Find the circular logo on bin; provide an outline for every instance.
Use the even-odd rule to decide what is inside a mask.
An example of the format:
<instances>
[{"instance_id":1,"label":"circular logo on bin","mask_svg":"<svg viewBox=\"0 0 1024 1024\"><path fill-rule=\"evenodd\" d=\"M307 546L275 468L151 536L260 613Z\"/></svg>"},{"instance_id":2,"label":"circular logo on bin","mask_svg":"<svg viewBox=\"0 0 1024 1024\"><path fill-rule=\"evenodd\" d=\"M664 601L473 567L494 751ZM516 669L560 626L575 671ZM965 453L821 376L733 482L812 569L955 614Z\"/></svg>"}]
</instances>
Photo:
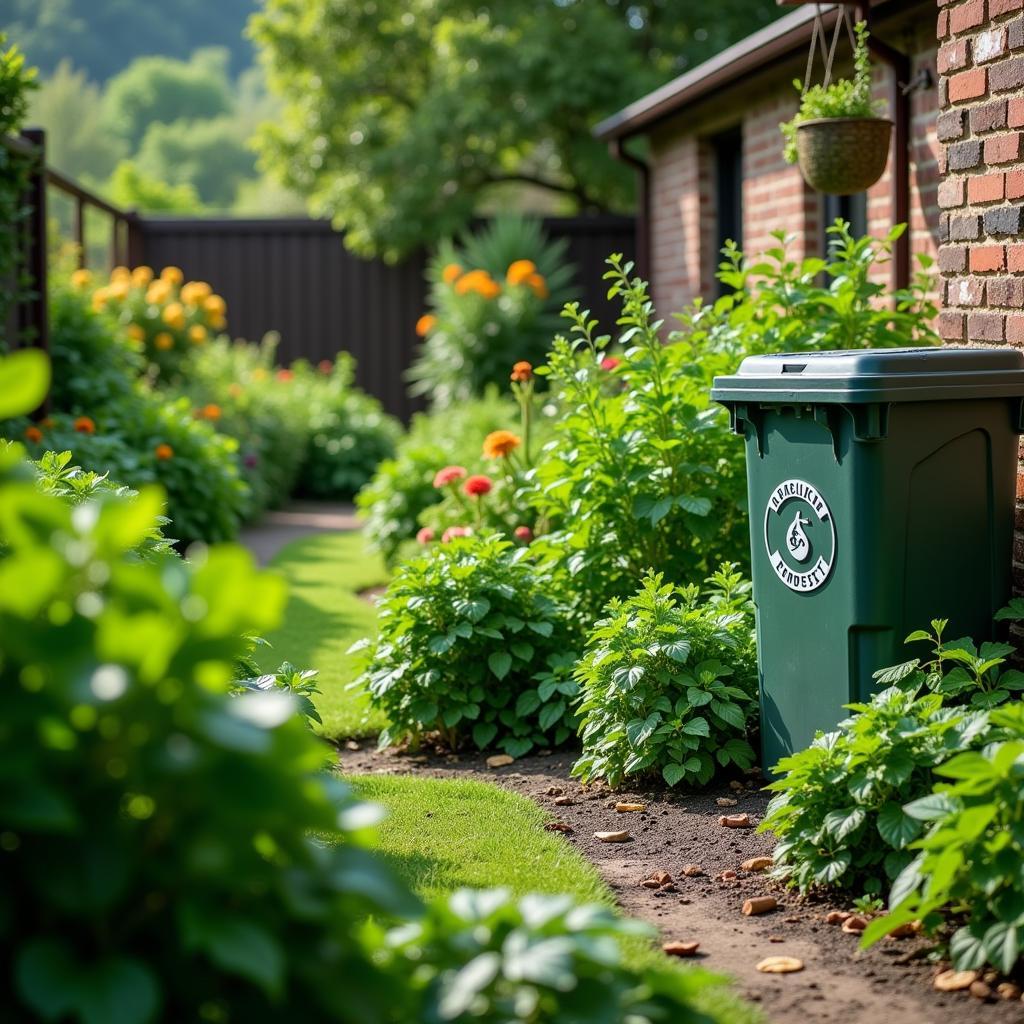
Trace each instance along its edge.
<instances>
[{"instance_id":1,"label":"circular logo on bin","mask_svg":"<svg viewBox=\"0 0 1024 1024\"><path fill-rule=\"evenodd\" d=\"M802 480L788 479L773 489L765 510L764 535L766 549L774 571L782 583L794 591L804 593L816 590L828 579L834 562L836 545L834 522L828 504L815 487Z\"/></svg>"}]
</instances>

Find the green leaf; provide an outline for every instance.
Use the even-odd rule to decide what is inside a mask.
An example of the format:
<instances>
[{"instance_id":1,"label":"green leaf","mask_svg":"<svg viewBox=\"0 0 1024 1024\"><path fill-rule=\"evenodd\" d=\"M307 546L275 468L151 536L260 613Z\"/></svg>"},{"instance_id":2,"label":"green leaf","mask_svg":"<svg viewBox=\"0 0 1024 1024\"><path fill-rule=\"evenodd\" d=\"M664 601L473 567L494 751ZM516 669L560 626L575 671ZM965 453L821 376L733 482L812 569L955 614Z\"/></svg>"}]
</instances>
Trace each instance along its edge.
<instances>
[{"instance_id":1,"label":"green leaf","mask_svg":"<svg viewBox=\"0 0 1024 1024\"><path fill-rule=\"evenodd\" d=\"M693 515L701 517L707 516L710 512L713 506L711 500L705 497L696 497L688 495L681 495L675 500L679 507Z\"/></svg>"},{"instance_id":2,"label":"green leaf","mask_svg":"<svg viewBox=\"0 0 1024 1024\"><path fill-rule=\"evenodd\" d=\"M502 680L507 676L512 664L512 655L506 651L497 651L490 654L487 660L489 668L498 679Z\"/></svg>"},{"instance_id":3,"label":"green leaf","mask_svg":"<svg viewBox=\"0 0 1024 1024\"><path fill-rule=\"evenodd\" d=\"M494 723L486 722L479 722L474 727L472 733L473 741L479 749L486 749L496 736L498 731L497 727Z\"/></svg>"},{"instance_id":4,"label":"green leaf","mask_svg":"<svg viewBox=\"0 0 1024 1024\"><path fill-rule=\"evenodd\" d=\"M685 777L686 771L681 764L673 762L664 766L662 770L662 774L665 781L669 786L674 786Z\"/></svg>"},{"instance_id":5,"label":"green leaf","mask_svg":"<svg viewBox=\"0 0 1024 1024\"><path fill-rule=\"evenodd\" d=\"M524 718L532 714L542 703L540 695L537 690L530 690L522 693L517 700L515 708L516 716L520 718Z\"/></svg>"},{"instance_id":6,"label":"green leaf","mask_svg":"<svg viewBox=\"0 0 1024 1024\"><path fill-rule=\"evenodd\" d=\"M953 934L950 941L950 951L953 965L956 970L973 970L982 967L986 961L987 951L985 937L972 927L962 927Z\"/></svg>"},{"instance_id":7,"label":"green leaf","mask_svg":"<svg viewBox=\"0 0 1024 1024\"><path fill-rule=\"evenodd\" d=\"M727 724L738 730L743 729L745 724L745 716L741 708L735 703L712 700L710 710L714 714L720 719Z\"/></svg>"},{"instance_id":8,"label":"green leaf","mask_svg":"<svg viewBox=\"0 0 1024 1024\"><path fill-rule=\"evenodd\" d=\"M50 362L45 353L36 348L25 348L0 357L0 420L28 414L40 406L47 394L50 382Z\"/></svg>"},{"instance_id":9,"label":"green leaf","mask_svg":"<svg viewBox=\"0 0 1024 1024\"><path fill-rule=\"evenodd\" d=\"M920 659L915 658L909 661L874 672L872 678L885 685L891 685L897 683L911 674L920 666Z\"/></svg>"},{"instance_id":10,"label":"green leaf","mask_svg":"<svg viewBox=\"0 0 1024 1024\"><path fill-rule=\"evenodd\" d=\"M551 622L545 621L532 621L527 623L528 628L540 636L547 638L551 636L553 632L553 627Z\"/></svg>"},{"instance_id":11,"label":"green leaf","mask_svg":"<svg viewBox=\"0 0 1024 1024\"><path fill-rule=\"evenodd\" d=\"M904 641L905 644L918 641L928 641L932 639L932 635L926 631L919 629L914 631L907 636Z\"/></svg>"},{"instance_id":12,"label":"green leaf","mask_svg":"<svg viewBox=\"0 0 1024 1024\"><path fill-rule=\"evenodd\" d=\"M681 731L685 734L693 736L705 737L709 737L710 731L707 720L703 717L697 717L683 724Z\"/></svg>"},{"instance_id":13,"label":"green leaf","mask_svg":"<svg viewBox=\"0 0 1024 1024\"><path fill-rule=\"evenodd\" d=\"M865 812L863 808L857 807L852 807L829 812L823 820L823 827L831 835L838 840L842 840L858 829L863 823L865 819Z\"/></svg>"},{"instance_id":14,"label":"green leaf","mask_svg":"<svg viewBox=\"0 0 1024 1024\"><path fill-rule=\"evenodd\" d=\"M919 820L905 813L901 805L890 801L883 805L878 814L877 823L878 832L886 843L896 849L903 849L921 832L921 825Z\"/></svg>"}]
</instances>

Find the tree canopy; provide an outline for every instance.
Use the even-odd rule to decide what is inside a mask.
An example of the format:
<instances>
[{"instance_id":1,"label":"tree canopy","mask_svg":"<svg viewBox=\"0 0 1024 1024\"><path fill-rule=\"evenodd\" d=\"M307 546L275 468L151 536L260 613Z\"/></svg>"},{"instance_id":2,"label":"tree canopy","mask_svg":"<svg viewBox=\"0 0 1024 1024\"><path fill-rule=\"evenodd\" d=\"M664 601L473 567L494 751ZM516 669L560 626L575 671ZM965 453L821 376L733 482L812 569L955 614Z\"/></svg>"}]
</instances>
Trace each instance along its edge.
<instances>
[{"instance_id":1,"label":"tree canopy","mask_svg":"<svg viewBox=\"0 0 1024 1024\"><path fill-rule=\"evenodd\" d=\"M660 0L638 3L621 0L491 0L267 0L266 9L252 19L252 32L267 67L270 86L285 101L284 115L265 127L260 135L263 166L281 181L307 197L316 212L333 217L356 252L396 259L417 246L453 233L470 218L490 191L510 182L531 185L555 196L564 210L626 210L633 199L631 171L615 161L591 134L596 121L777 16L774 0L719 0L713 5Z\"/></svg>"}]
</instances>

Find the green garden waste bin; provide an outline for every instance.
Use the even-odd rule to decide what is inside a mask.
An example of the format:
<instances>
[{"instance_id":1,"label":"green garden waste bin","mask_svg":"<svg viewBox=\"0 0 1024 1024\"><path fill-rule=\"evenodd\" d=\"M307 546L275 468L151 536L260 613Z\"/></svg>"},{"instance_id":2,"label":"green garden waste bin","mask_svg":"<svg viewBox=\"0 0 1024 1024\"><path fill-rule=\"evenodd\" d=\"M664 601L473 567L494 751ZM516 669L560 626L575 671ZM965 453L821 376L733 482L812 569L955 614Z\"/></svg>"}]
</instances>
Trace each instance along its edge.
<instances>
[{"instance_id":1,"label":"green garden waste bin","mask_svg":"<svg viewBox=\"0 0 1024 1024\"><path fill-rule=\"evenodd\" d=\"M908 634L939 616L951 620L945 638L991 638L994 614L1010 596L1015 483L1024 394L1024 353L1011 349L926 348L773 354L746 358L735 375L716 378L711 396L729 409L733 428L746 442L753 581L757 616L763 765L769 770L780 757L807 746L818 729L830 730L844 716L843 705L868 698L875 688L874 671L914 656L902 645Z\"/></svg>"}]
</instances>

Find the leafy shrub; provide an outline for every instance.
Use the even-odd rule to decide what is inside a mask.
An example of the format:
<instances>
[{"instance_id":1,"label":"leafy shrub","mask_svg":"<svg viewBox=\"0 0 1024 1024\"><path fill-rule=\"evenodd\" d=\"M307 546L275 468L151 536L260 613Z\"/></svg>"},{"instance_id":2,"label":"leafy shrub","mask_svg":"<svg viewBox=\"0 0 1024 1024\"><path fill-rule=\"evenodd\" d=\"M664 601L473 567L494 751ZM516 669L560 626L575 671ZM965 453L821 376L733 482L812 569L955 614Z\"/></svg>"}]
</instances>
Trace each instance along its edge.
<instances>
[{"instance_id":1,"label":"leafy shrub","mask_svg":"<svg viewBox=\"0 0 1024 1024\"><path fill-rule=\"evenodd\" d=\"M550 596L555 587L550 575L528 557L528 552L492 535L454 540L400 566L379 605L379 637L370 647L367 668L355 685L365 688L373 704L387 715L390 725L381 735L382 746L405 738L417 743L426 733L437 732L453 750L470 738L479 749L496 745L512 756L522 756L534 747L565 742L572 730L571 704L577 693L576 683L562 670L573 661L563 608Z\"/></svg>"},{"instance_id":2,"label":"leafy shrub","mask_svg":"<svg viewBox=\"0 0 1024 1024\"><path fill-rule=\"evenodd\" d=\"M1024 931L1021 926L1024 888L1020 865L1024 859L1024 708L1018 703L991 712L992 727L1006 735L982 749L960 752L934 770L940 781L933 792L907 804L902 811L919 829L929 822L927 834L913 845L919 852L894 882L889 898L891 913L873 923L863 938L867 945L908 922L921 920L933 930L944 923L947 915L957 914L957 925L948 944L955 969L972 970L989 964L1007 974L1016 967L1024 951Z\"/></svg>"},{"instance_id":3,"label":"leafy shrub","mask_svg":"<svg viewBox=\"0 0 1024 1024\"><path fill-rule=\"evenodd\" d=\"M468 234L457 244L443 243L429 265L430 309L416 326L424 341L409 373L411 393L426 396L434 408L448 408L484 393L488 385L505 385L509 368L517 361L540 362L558 325L558 317L573 270L565 263L566 241L548 242L538 221L519 217L499 217L476 235Z\"/></svg>"},{"instance_id":4,"label":"leafy shrub","mask_svg":"<svg viewBox=\"0 0 1024 1024\"><path fill-rule=\"evenodd\" d=\"M309 435L299 481L299 491L315 497L351 498L369 481L382 461L392 456L401 433L399 421L384 412L378 400L354 386L354 360L346 353L340 353L333 363L322 363L317 373L303 363L293 364L294 386L301 400L307 403L309 415Z\"/></svg>"},{"instance_id":5,"label":"leafy shrub","mask_svg":"<svg viewBox=\"0 0 1024 1024\"><path fill-rule=\"evenodd\" d=\"M465 402L443 412L419 413L413 416L408 432L397 443L394 457L380 463L373 478L359 493L356 500L365 521L365 531L371 548L382 552L388 564L394 564L403 545L416 536L423 510L443 499L444 494L432 484L438 471L449 465L460 465L473 472L482 467L480 459L482 438L515 422L516 408L492 388L481 398Z\"/></svg>"},{"instance_id":6,"label":"leafy shrub","mask_svg":"<svg viewBox=\"0 0 1024 1024\"><path fill-rule=\"evenodd\" d=\"M0 681L8 698L0 739L3 888L0 898L0 1002L19 1018L78 1019L90 1024L116 1019L131 1024L155 1019L294 1019L294 1013L353 1022L387 1018L395 995L354 932L362 917L414 909L414 903L366 851L358 828L367 816L339 783L322 774L330 755L293 714L291 699L274 693L231 698L225 691L245 633L275 626L285 596L279 579L253 571L248 556L235 549L212 549L200 564L166 557L159 566L125 559L151 533L160 495L97 494L78 515L59 498L42 494L11 448L0 466L0 633L5 639Z\"/></svg>"},{"instance_id":7,"label":"leafy shrub","mask_svg":"<svg viewBox=\"0 0 1024 1024\"><path fill-rule=\"evenodd\" d=\"M574 904L571 898L533 895L516 900L504 889L485 891L460 890L445 903L435 903L424 918L413 925L393 931L385 939L390 967L412 979L418 1010L407 1019L430 1023L448 1021L502 1024L509 1021L584 1022L600 1024L673 1022L677 1024L710 1024L710 1019L693 1007L694 998L713 981L704 972L680 971L669 967L649 968L639 975L622 964L620 945L627 937L652 934L646 926L618 918L608 907Z\"/></svg>"},{"instance_id":8,"label":"leafy shrub","mask_svg":"<svg viewBox=\"0 0 1024 1024\"><path fill-rule=\"evenodd\" d=\"M149 266L140 266L130 270L126 267L114 267L108 283L94 289L91 300L93 309L111 314L129 337L143 351L151 376L172 379L180 372L182 362L195 347L205 345L214 334L226 328L226 304L221 296L214 294L209 284L200 281L184 282L181 270L176 267L165 267L157 278ZM73 277L74 285L83 290L91 288L92 278L88 271L79 271Z\"/></svg>"},{"instance_id":9,"label":"leafy shrub","mask_svg":"<svg viewBox=\"0 0 1024 1024\"><path fill-rule=\"evenodd\" d=\"M827 885L876 894L902 871L912 856L906 849L920 832L920 822L903 812L903 805L930 790L934 767L985 735L987 714L944 705L939 693L921 693L921 686L889 686L865 704L847 705L856 713L839 724L835 731L818 735L809 748L781 760L775 769L783 775L767 787L775 793L760 828L774 832L779 841L774 853L778 873L803 890Z\"/></svg>"},{"instance_id":10,"label":"leafy shrub","mask_svg":"<svg viewBox=\"0 0 1024 1024\"><path fill-rule=\"evenodd\" d=\"M547 365L536 372L550 376L561 413L555 426L556 436L538 458L531 501L554 530L545 549L573 576L583 622L593 621L612 597L627 597L650 567L663 572L670 581L683 581L706 577L721 562L749 559L743 452L729 431L725 410L710 403L708 367L686 343L664 345L644 281L630 277L632 266L614 255L609 261L610 293L622 299L623 310L618 322L627 346L620 359L607 355L612 338L596 334L597 324L574 304L567 307L572 339L557 337Z\"/></svg>"},{"instance_id":11,"label":"leafy shrub","mask_svg":"<svg viewBox=\"0 0 1024 1024\"><path fill-rule=\"evenodd\" d=\"M580 733L584 749L572 772L587 780L603 776L614 787L626 776L659 773L668 784L709 782L718 767L750 768L756 757L746 738L747 726L756 713L757 671L750 584L726 564L710 579L703 595L695 585L680 589L664 583L662 573L644 578L640 591L626 601L612 600L605 617L588 636L585 653L576 670L582 692Z\"/></svg>"},{"instance_id":12,"label":"leafy shrub","mask_svg":"<svg viewBox=\"0 0 1024 1024\"><path fill-rule=\"evenodd\" d=\"M933 261L927 254L917 254L918 269L907 287L890 293L885 283L894 242L906 231L906 225L896 225L885 238L851 236L848 224L839 219L827 229L830 239L827 256L794 261L788 253L795 237L779 231L772 233L777 245L750 259L730 243L725 248L717 277L728 291L711 305L698 301L679 317L687 345L709 363L708 376L733 372L743 357L751 354L874 347L919 347L940 342L933 326L937 311L931 298L935 283L929 271Z\"/></svg>"},{"instance_id":13,"label":"leafy shrub","mask_svg":"<svg viewBox=\"0 0 1024 1024\"><path fill-rule=\"evenodd\" d=\"M1014 651L1012 645L985 643L979 655L970 639L943 642L946 620L933 620L932 631L918 630L909 635L906 643L929 642L933 656L923 661L918 658L875 672L875 679L888 687L865 704L847 705L855 713L833 732L818 735L810 747L778 762L783 776L767 787L776 792L761 827L773 831L780 840L774 855L780 872L803 890L816 886L833 885L877 894L906 867L912 856L907 849L921 832L921 821L903 807L930 791L934 771L957 751L979 746L990 739L986 711L1006 701L1013 692L1024 690L1024 673L1004 668L1005 656ZM1024 602L1018 601L996 614L1000 620L1024 618Z\"/></svg>"},{"instance_id":14,"label":"leafy shrub","mask_svg":"<svg viewBox=\"0 0 1024 1024\"><path fill-rule=\"evenodd\" d=\"M803 83L795 79L794 85L802 94L800 108L791 120L779 126L785 141L784 156L788 163L797 163L796 130L805 121L821 118L869 118L881 116L883 104L873 99L870 57L868 46L869 33L866 22L857 22L855 26L854 66L855 72L853 79L839 79L827 85L816 85L803 92Z\"/></svg>"}]
</instances>

